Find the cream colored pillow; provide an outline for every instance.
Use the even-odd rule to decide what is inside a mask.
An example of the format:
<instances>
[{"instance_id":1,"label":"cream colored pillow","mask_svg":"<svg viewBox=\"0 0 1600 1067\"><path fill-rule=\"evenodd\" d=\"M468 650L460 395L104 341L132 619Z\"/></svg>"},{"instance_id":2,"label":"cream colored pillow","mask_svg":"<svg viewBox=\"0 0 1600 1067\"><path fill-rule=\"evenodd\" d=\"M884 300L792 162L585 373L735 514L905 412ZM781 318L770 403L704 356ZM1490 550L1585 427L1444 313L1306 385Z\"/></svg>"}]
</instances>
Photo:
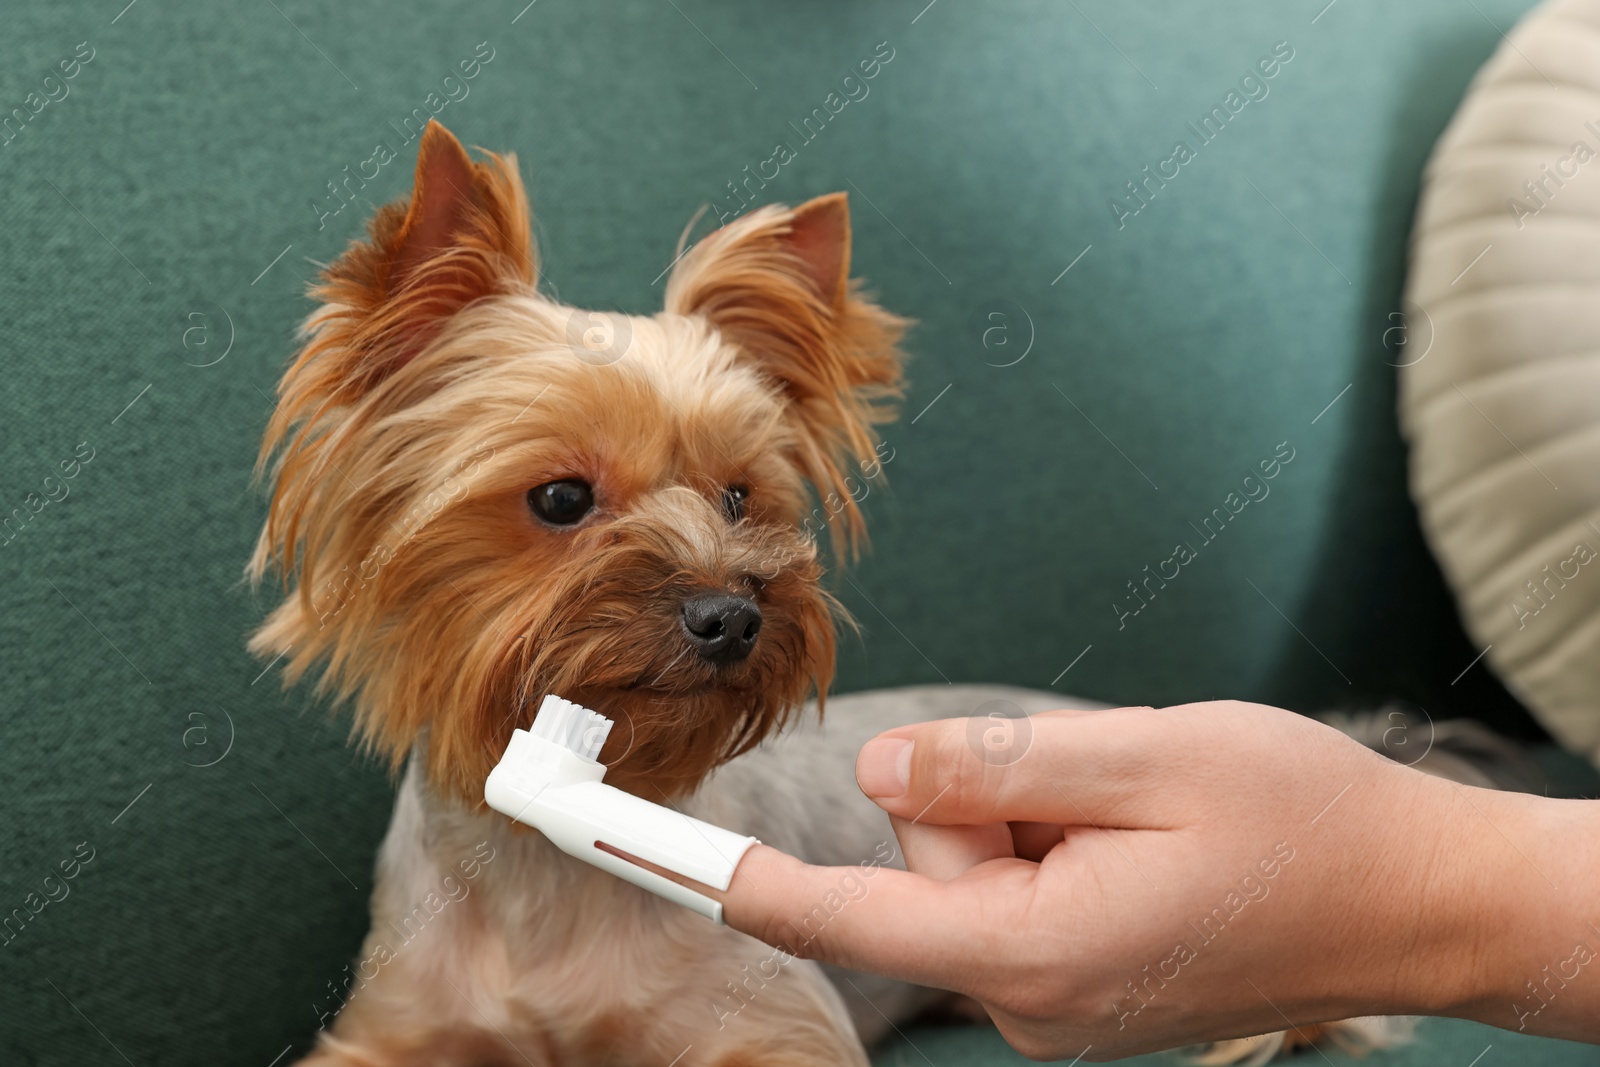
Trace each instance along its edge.
<instances>
[{"instance_id":1,"label":"cream colored pillow","mask_svg":"<svg viewBox=\"0 0 1600 1067\"><path fill-rule=\"evenodd\" d=\"M1413 236L1406 306L1407 341L1400 355L1400 426L1411 447L1410 482L1427 537L1455 591L1467 628L1498 675L1560 741L1600 763L1600 177L1600 0L1550 0L1525 17L1477 76L1428 163Z\"/></svg>"}]
</instances>

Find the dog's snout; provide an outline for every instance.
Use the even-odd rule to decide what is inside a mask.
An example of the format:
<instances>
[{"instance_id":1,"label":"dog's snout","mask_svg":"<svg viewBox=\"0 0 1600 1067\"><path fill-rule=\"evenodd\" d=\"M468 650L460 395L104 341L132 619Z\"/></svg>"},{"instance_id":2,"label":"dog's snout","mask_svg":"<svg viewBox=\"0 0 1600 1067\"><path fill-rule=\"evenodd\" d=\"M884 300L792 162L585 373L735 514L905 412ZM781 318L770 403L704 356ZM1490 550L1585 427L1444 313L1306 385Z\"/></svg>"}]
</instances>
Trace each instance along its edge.
<instances>
[{"instance_id":1,"label":"dog's snout","mask_svg":"<svg viewBox=\"0 0 1600 1067\"><path fill-rule=\"evenodd\" d=\"M718 664L730 664L747 658L755 643L762 624L761 610L755 601L747 597L728 594L701 594L687 599L682 606L683 629L704 660Z\"/></svg>"}]
</instances>

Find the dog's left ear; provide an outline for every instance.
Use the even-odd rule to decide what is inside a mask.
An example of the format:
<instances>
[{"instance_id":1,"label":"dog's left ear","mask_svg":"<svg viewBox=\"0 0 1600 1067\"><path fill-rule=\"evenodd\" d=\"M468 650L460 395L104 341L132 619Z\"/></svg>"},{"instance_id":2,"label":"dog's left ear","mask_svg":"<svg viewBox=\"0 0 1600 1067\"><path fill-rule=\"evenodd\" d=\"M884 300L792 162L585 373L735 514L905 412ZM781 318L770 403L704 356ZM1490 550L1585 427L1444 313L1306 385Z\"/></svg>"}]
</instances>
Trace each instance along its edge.
<instances>
[{"instance_id":1,"label":"dog's left ear","mask_svg":"<svg viewBox=\"0 0 1600 1067\"><path fill-rule=\"evenodd\" d=\"M889 401L900 395L902 380L898 342L908 323L867 299L849 275L851 251L848 199L843 192L816 198L796 208L767 206L706 236L679 261L666 288L665 310L669 313L702 316L782 387L792 403L803 435L800 465L820 495L838 497L839 521L834 528L842 547L855 548L865 531L855 497L868 469L876 471L876 425L894 418Z\"/></svg>"},{"instance_id":2,"label":"dog's left ear","mask_svg":"<svg viewBox=\"0 0 1600 1067\"><path fill-rule=\"evenodd\" d=\"M514 156L485 153L475 161L445 126L430 120L421 137L412 193L380 208L368 224L367 238L355 240L325 269L311 293L322 303L304 327L307 341L282 378L256 464L259 477L278 454L271 511L250 569L258 579L274 553L285 565L285 582L296 560L303 558L306 515L319 511L331 515L336 505L323 496L322 470L339 462L328 450L330 428L344 421L338 409L355 407L404 370L456 314L478 300L504 292L533 293L537 275L527 199ZM311 611L309 585L302 586L304 612Z\"/></svg>"}]
</instances>

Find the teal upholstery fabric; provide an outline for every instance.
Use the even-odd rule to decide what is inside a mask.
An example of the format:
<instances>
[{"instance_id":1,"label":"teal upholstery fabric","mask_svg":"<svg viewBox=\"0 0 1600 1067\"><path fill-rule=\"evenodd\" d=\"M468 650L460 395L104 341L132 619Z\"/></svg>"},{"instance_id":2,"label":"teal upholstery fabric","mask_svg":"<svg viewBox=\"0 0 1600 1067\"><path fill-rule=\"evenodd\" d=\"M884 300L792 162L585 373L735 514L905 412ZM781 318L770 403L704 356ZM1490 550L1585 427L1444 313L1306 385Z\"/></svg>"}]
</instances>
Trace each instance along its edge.
<instances>
[{"instance_id":1,"label":"teal upholstery fabric","mask_svg":"<svg viewBox=\"0 0 1600 1067\"><path fill-rule=\"evenodd\" d=\"M12 6L0 34L0 219L3 223L0 514L21 514L1 543L0 915L27 912L0 940L0 1064L266 1064L305 1048L363 932L373 853L387 817L392 783L346 744L347 722L246 655L242 639L271 604L239 581L264 510L250 467L313 275L411 175L406 117L433 110L467 142L518 153L533 195L548 289L575 304L653 311L681 226L789 144L793 157L755 197L793 201L840 188L852 195L856 265L889 307L918 319L904 419L888 431L890 485L867 500L876 550L836 585L865 630L841 655L841 688L946 680L1003 680L1128 703L1243 696L1310 710L1399 695L1439 718L1472 714L1529 737L1535 729L1474 659L1406 500L1392 379L1404 245L1421 163L1470 76L1526 1L1241 0L1211 5L1015 2L747 4L728 0L491 0L407 6L286 0L228 5L114 2ZM1393 1062L1464 1063L1479 1040L1526 1062L1593 1063L1594 1051L1437 1023ZM919 1033L882 1062L980 1063L1013 1060L990 1031ZM328 185L358 173L342 209ZM885 55L870 82L843 78ZM1177 578L1129 592L1163 566Z\"/></svg>"},{"instance_id":2,"label":"teal upholstery fabric","mask_svg":"<svg viewBox=\"0 0 1600 1067\"><path fill-rule=\"evenodd\" d=\"M1364 1057L1331 1047L1322 1054L1301 1051L1291 1062L1339 1067L1467 1067L1474 1064L1587 1064L1595 1062L1596 1052L1590 1046L1511 1033L1480 1024L1438 1019L1420 1020L1413 1043ZM928 1028L902 1034L879 1050L873 1062L879 1067L923 1067L930 1062L943 1067L950 1064L984 1064L992 1067L1033 1062L996 1043L992 1034L978 1029ZM1117 1061L1130 1067L1181 1067L1186 1061L1176 1053L1160 1053Z\"/></svg>"}]
</instances>

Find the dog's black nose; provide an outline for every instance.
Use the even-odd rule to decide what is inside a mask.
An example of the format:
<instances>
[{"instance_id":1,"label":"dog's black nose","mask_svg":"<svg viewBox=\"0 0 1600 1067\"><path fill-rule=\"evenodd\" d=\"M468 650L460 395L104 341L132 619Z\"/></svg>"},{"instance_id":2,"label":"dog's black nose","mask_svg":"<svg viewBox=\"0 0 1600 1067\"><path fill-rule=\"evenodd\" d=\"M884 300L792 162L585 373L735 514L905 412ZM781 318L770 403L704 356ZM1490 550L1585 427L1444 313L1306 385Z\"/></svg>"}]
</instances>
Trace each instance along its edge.
<instances>
[{"instance_id":1,"label":"dog's black nose","mask_svg":"<svg viewBox=\"0 0 1600 1067\"><path fill-rule=\"evenodd\" d=\"M762 624L760 607L751 598L727 594L704 594L689 598L682 606L683 627L691 642L705 660L718 664L736 663L748 656L755 643Z\"/></svg>"}]
</instances>

